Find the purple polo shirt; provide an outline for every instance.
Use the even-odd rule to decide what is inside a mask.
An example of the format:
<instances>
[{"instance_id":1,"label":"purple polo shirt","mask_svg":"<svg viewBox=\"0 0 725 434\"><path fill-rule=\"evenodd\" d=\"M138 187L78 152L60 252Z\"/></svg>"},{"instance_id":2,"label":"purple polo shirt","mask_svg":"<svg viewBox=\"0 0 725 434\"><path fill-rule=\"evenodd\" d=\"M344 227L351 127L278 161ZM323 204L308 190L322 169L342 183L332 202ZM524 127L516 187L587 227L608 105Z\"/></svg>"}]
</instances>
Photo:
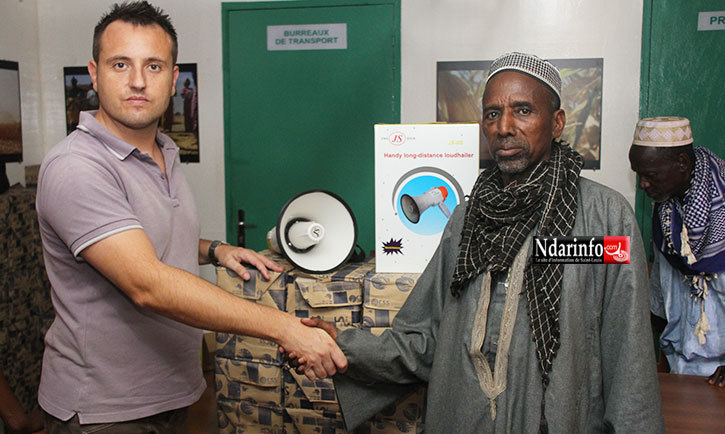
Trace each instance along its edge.
<instances>
[{"instance_id":1,"label":"purple polo shirt","mask_svg":"<svg viewBox=\"0 0 725 434\"><path fill-rule=\"evenodd\" d=\"M165 157L167 179L151 157L113 135L94 118L95 112L82 112L79 128L51 149L46 156L40 169L36 204L47 272L52 288L51 292L56 318L46 335L39 398L41 408L63 421L77 413L82 424L131 420L190 405L198 400L206 386L200 366L201 331L138 307L119 289L83 260L80 254L89 245L123 231L136 228L144 230L151 241L159 259L169 265L198 275L198 248L200 225L192 193L181 170L177 147L169 137L158 132L156 139Z\"/></svg>"}]
</instances>

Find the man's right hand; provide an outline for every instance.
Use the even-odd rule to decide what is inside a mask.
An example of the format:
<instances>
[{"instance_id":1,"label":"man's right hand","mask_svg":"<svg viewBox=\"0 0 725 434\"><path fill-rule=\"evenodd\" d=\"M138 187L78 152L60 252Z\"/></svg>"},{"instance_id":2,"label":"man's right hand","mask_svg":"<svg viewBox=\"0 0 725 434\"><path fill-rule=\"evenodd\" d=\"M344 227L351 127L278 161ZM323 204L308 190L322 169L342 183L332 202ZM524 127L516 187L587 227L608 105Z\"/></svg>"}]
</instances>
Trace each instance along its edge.
<instances>
[{"instance_id":1,"label":"man's right hand","mask_svg":"<svg viewBox=\"0 0 725 434\"><path fill-rule=\"evenodd\" d=\"M347 370L347 359L335 342L337 331L334 325L326 323L318 318L303 319L287 333L280 345L280 352L284 352L297 368L297 373L303 373L311 380L334 375L338 372L343 373Z\"/></svg>"},{"instance_id":2,"label":"man's right hand","mask_svg":"<svg viewBox=\"0 0 725 434\"><path fill-rule=\"evenodd\" d=\"M315 327L320 328L329 334L332 339L336 341L337 340L338 330L334 323L328 322L323 320L319 317L315 317L311 318L304 318L300 321L305 325L309 327Z\"/></svg>"},{"instance_id":3,"label":"man's right hand","mask_svg":"<svg viewBox=\"0 0 725 434\"><path fill-rule=\"evenodd\" d=\"M304 374L309 377L309 359L302 355L283 346L280 346L279 351L284 354L291 366L294 367L299 374ZM333 323L327 322L318 317L312 318L304 318L300 320L302 324L308 327L321 329L328 334L330 338L336 341L338 332L337 328ZM338 366L337 372L344 373L347 369L347 361L345 361L345 367Z\"/></svg>"}]
</instances>

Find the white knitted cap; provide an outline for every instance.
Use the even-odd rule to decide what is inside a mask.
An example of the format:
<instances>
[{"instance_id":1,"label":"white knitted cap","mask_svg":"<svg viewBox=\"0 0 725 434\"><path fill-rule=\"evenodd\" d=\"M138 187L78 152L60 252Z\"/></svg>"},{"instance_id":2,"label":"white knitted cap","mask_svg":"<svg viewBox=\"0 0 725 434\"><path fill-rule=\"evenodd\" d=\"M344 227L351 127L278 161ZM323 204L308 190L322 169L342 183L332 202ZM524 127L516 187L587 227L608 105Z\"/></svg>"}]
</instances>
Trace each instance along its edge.
<instances>
[{"instance_id":1,"label":"white knitted cap","mask_svg":"<svg viewBox=\"0 0 725 434\"><path fill-rule=\"evenodd\" d=\"M642 119L637 124L634 133L633 144L642 146L657 147L673 147L682 146L693 143L693 138L689 120L683 117L655 117Z\"/></svg>"},{"instance_id":2,"label":"white knitted cap","mask_svg":"<svg viewBox=\"0 0 725 434\"><path fill-rule=\"evenodd\" d=\"M502 71L509 70L514 70L519 71L538 79L552 89L561 100L561 78L558 69L548 61L533 55L517 52L511 52L503 55L494 60L489 70L486 84L496 74Z\"/></svg>"}]
</instances>

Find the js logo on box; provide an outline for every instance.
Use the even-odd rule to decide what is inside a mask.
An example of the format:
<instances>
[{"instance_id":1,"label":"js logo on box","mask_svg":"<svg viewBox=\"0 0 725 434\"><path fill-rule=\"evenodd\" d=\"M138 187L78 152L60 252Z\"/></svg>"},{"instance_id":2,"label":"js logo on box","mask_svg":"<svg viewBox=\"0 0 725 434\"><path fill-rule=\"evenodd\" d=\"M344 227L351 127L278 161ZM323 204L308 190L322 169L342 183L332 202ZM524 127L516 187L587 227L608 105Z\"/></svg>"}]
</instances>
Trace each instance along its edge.
<instances>
[{"instance_id":1,"label":"js logo on box","mask_svg":"<svg viewBox=\"0 0 725 434\"><path fill-rule=\"evenodd\" d=\"M389 136L389 140L390 144L395 145L401 145L406 142L406 137L404 133L400 132L394 132Z\"/></svg>"}]
</instances>

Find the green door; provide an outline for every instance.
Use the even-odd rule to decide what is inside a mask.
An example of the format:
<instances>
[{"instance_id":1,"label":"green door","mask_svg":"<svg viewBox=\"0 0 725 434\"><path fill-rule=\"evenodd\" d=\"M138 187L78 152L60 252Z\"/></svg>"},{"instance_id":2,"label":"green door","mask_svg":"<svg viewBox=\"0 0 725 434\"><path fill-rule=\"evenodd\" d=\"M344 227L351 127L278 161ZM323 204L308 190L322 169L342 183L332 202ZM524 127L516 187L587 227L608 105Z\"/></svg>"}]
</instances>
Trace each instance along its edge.
<instances>
[{"instance_id":1,"label":"green door","mask_svg":"<svg viewBox=\"0 0 725 434\"><path fill-rule=\"evenodd\" d=\"M298 193L314 189L330 190L343 198L355 214L358 227L358 243L366 252L374 248L374 192L373 127L375 123L400 123L400 0L314 1L227 3L222 4L223 31L227 240L237 240L239 210L244 212L246 246L256 250L266 248L265 234L276 224L279 213L286 202Z\"/></svg>"},{"instance_id":2,"label":"green door","mask_svg":"<svg viewBox=\"0 0 725 434\"><path fill-rule=\"evenodd\" d=\"M641 117L664 116L683 116L689 118L693 130L694 144L710 148L720 156L725 158L725 141L722 137L725 124L725 111L722 107L724 98L722 81L725 76L725 30L698 30L698 20L700 12L719 11L719 16L725 16L725 3L721 0L645 0L644 7L640 110ZM636 212L648 252L650 252L652 201L641 190L637 190L636 201ZM634 131L634 124L628 128Z\"/></svg>"}]
</instances>

